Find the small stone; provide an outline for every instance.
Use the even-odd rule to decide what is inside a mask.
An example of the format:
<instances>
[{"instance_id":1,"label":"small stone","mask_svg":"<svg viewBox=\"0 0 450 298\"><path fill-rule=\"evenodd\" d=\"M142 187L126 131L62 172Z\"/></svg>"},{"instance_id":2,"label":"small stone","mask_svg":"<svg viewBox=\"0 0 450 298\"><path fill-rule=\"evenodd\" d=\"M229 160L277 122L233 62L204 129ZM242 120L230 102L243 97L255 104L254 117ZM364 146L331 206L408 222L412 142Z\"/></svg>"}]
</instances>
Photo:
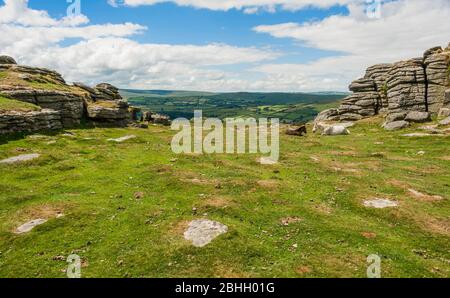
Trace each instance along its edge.
<instances>
[{"instance_id":1,"label":"small stone","mask_svg":"<svg viewBox=\"0 0 450 298\"><path fill-rule=\"evenodd\" d=\"M108 139L108 141L117 142L117 143L121 143L128 140L136 138L136 136L134 135L127 135L129 136L120 137L122 138L112 139Z\"/></svg>"},{"instance_id":2,"label":"small stone","mask_svg":"<svg viewBox=\"0 0 450 298\"><path fill-rule=\"evenodd\" d=\"M409 125L409 123L405 121L396 121L388 123L387 123L383 125L384 129L390 131L403 129L408 127Z\"/></svg>"},{"instance_id":3,"label":"small stone","mask_svg":"<svg viewBox=\"0 0 450 298\"><path fill-rule=\"evenodd\" d=\"M39 225L43 224L48 221L45 219L37 219L30 221L20 226L16 229L16 234L20 234L29 232L35 227Z\"/></svg>"},{"instance_id":4,"label":"small stone","mask_svg":"<svg viewBox=\"0 0 450 298\"><path fill-rule=\"evenodd\" d=\"M441 118L439 119L443 118L450 117L450 108L441 108L438 114L438 118Z\"/></svg>"},{"instance_id":5,"label":"small stone","mask_svg":"<svg viewBox=\"0 0 450 298\"><path fill-rule=\"evenodd\" d=\"M192 242L195 247L203 247L209 244L213 240L220 235L224 234L228 231L228 227L218 222L213 221L204 219L199 220L195 220L190 223L188 229L185 231L184 236L185 239Z\"/></svg>"},{"instance_id":6,"label":"small stone","mask_svg":"<svg viewBox=\"0 0 450 298\"><path fill-rule=\"evenodd\" d=\"M278 162L274 160L269 157L262 157L257 161L262 165L274 165L278 163Z\"/></svg>"},{"instance_id":7,"label":"small stone","mask_svg":"<svg viewBox=\"0 0 450 298\"><path fill-rule=\"evenodd\" d=\"M398 203L390 200L388 199L380 199L376 198L378 199L368 200L364 201L364 206L367 207L379 209L389 208L398 206Z\"/></svg>"},{"instance_id":8,"label":"small stone","mask_svg":"<svg viewBox=\"0 0 450 298\"><path fill-rule=\"evenodd\" d=\"M1 57L0 55L0 64L16 64L18 63L14 60L15 59L9 56L2 55Z\"/></svg>"},{"instance_id":9,"label":"small stone","mask_svg":"<svg viewBox=\"0 0 450 298\"><path fill-rule=\"evenodd\" d=\"M426 112L412 111L413 112L409 112L406 117L405 120L411 122L416 122L418 123L427 122L431 120L431 116L430 113Z\"/></svg>"},{"instance_id":10,"label":"small stone","mask_svg":"<svg viewBox=\"0 0 450 298\"><path fill-rule=\"evenodd\" d=\"M444 126L446 125L450 125L450 116L446 118L445 119L440 121L439 124Z\"/></svg>"},{"instance_id":11,"label":"small stone","mask_svg":"<svg viewBox=\"0 0 450 298\"><path fill-rule=\"evenodd\" d=\"M0 161L0 163L9 164L11 164L19 162L31 161L32 160L40 157L40 154L24 154L26 155L21 155L13 157L6 159Z\"/></svg>"}]
</instances>

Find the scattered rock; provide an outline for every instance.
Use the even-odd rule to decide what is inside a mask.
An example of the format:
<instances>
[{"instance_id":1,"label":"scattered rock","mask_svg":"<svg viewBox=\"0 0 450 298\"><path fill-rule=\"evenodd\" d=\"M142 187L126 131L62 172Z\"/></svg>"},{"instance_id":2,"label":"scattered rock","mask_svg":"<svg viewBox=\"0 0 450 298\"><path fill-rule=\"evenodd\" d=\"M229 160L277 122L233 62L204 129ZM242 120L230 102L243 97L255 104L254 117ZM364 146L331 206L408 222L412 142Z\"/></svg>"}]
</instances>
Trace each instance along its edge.
<instances>
[{"instance_id":1,"label":"scattered rock","mask_svg":"<svg viewBox=\"0 0 450 298\"><path fill-rule=\"evenodd\" d=\"M128 140L136 138L136 136L134 135L129 135L115 139L108 139L108 141L120 143L124 142Z\"/></svg>"},{"instance_id":2,"label":"scattered rock","mask_svg":"<svg viewBox=\"0 0 450 298\"><path fill-rule=\"evenodd\" d=\"M449 125L450 125L450 116L446 118L445 119L440 121L439 124L444 126Z\"/></svg>"},{"instance_id":3,"label":"scattered rock","mask_svg":"<svg viewBox=\"0 0 450 298\"><path fill-rule=\"evenodd\" d=\"M430 113L426 112L412 111L413 112L409 112L406 117L405 120L409 122L413 122L420 123L427 122L431 121L431 117Z\"/></svg>"},{"instance_id":4,"label":"scattered rock","mask_svg":"<svg viewBox=\"0 0 450 298\"><path fill-rule=\"evenodd\" d=\"M213 240L220 235L224 234L228 231L228 227L218 222L213 221L204 219L199 220L195 220L190 223L188 229L184 233L184 238L189 241L196 247L203 247L209 244Z\"/></svg>"},{"instance_id":5,"label":"scattered rock","mask_svg":"<svg viewBox=\"0 0 450 298\"><path fill-rule=\"evenodd\" d=\"M29 232L35 227L39 225L43 224L48 221L45 219L36 219L31 221L30 221L22 225L17 228L15 233L18 234L26 233Z\"/></svg>"},{"instance_id":6,"label":"scattered rock","mask_svg":"<svg viewBox=\"0 0 450 298\"><path fill-rule=\"evenodd\" d=\"M12 57L3 55L1 56L0 57L0 64L17 64L17 62Z\"/></svg>"},{"instance_id":7,"label":"scattered rock","mask_svg":"<svg viewBox=\"0 0 450 298\"><path fill-rule=\"evenodd\" d=\"M409 122L403 121L404 120L400 121L396 121L388 123L387 123L383 125L384 129L390 131L403 129L408 127L409 126Z\"/></svg>"},{"instance_id":8,"label":"scattered rock","mask_svg":"<svg viewBox=\"0 0 450 298\"><path fill-rule=\"evenodd\" d=\"M363 202L364 206L367 207L379 209L397 207L398 205L398 203L394 201L392 201L388 199L375 199L371 200L367 200Z\"/></svg>"},{"instance_id":9,"label":"scattered rock","mask_svg":"<svg viewBox=\"0 0 450 298\"><path fill-rule=\"evenodd\" d=\"M438 118L443 118L450 117L450 108L441 108L438 114Z\"/></svg>"},{"instance_id":10,"label":"scattered rock","mask_svg":"<svg viewBox=\"0 0 450 298\"><path fill-rule=\"evenodd\" d=\"M9 164L11 164L19 162L31 161L32 160L40 157L40 154L24 154L26 155L21 155L13 157L6 159L0 161L0 163Z\"/></svg>"},{"instance_id":11,"label":"scattered rock","mask_svg":"<svg viewBox=\"0 0 450 298\"><path fill-rule=\"evenodd\" d=\"M258 159L258 162L262 165L274 165L278 163L279 162L275 161L269 157L262 157Z\"/></svg>"}]
</instances>

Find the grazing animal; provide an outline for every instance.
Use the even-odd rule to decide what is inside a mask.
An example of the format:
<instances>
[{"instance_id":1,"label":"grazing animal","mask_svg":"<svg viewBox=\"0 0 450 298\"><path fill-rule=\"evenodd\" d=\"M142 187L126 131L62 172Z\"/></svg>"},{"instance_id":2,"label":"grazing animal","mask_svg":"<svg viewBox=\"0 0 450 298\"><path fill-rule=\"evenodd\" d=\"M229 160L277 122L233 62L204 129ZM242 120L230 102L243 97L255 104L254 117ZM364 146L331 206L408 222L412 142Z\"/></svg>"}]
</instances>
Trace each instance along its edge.
<instances>
[{"instance_id":1,"label":"grazing animal","mask_svg":"<svg viewBox=\"0 0 450 298\"><path fill-rule=\"evenodd\" d=\"M302 136L307 134L307 129L305 125L298 127L290 127L286 132L287 135Z\"/></svg>"},{"instance_id":2,"label":"grazing animal","mask_svg":"<svg viewBox=\"0 0 450 298\"><path fill-rule=\"evenodd\" d=\"M350 133L348 129L344 126L338 125L333 125L335 126L330 126L324 129L322 135L334 136L341 135L349 135Z\"/></svg>"},{"instance_id":3,"label":"grazing animal","mask_svg":"<svg viewBox=\"0 0 450 298\"><path fill-rule=\"evenodd\" d=\"M352 122L348 122L336 124L328 124L321 122L314 122L313 133L319 132L319 133L323 132L328 128L334 126L340 126L346 128L348 128L354 126L354 123Z\"/></svg>"}]
</instances>

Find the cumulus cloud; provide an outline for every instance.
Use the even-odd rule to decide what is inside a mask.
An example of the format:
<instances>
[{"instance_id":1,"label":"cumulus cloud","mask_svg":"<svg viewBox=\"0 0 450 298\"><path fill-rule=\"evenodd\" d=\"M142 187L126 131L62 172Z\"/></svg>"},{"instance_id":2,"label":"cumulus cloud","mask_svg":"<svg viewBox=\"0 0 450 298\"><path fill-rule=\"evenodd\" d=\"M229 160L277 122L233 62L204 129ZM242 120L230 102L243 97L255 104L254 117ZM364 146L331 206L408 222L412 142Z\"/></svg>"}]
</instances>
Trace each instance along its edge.
<instances>
[{"instance_id":1,"label":"cumulus cloud","mask_svg":"<svg viewBox=\"0 0 450 298\"><path fill-rule=\"evenodd\" d=\"M393 62L409 58L421 56L424 50L437 45L446 46L450 40L450 23L447 19L450 15L450 2L446 0L432 0L428 1L416 0L401 0L387 3L382 6L381 18L368 18L364 13L364 6L357 4L349 5L350 14L346 16L340 15L331 16L321 21L304 23L288 23L272 25L262 25L254 28L255 32L266 33L277 38L291 38L304 45L317 49L341 52L341 55L326 58L307 64L265 65L255 69L271 76L283 72L284 76L296 76L300 80L307 75L312 87L323 89L320 82L324 80L330 81L331 89L344 85L363 73L364 69L373 64L385 62Z\"/></svg>"},{"instance_id":2,"label":"cumulus cloud","mask_svg":"<svg viewBox=\"0 0 450 298\"><path fill-rule=\"evenodd\" d=\"M425 49L437 45L446 45L449 41L450 24L447 20L450 13L450 2L446 0L399 0L383 4L381 19L368 19L361 1L332 0L316 1L303 0L281 1L276 0L218 1L177 0L178 4L224 10L235 8L252 14L260 9L269 9L270 5L282 5L287 9L312 4L326 6L338 3L347 4L350 11L349 15L334 15L319 21L300 23L288 23L256 26L253 31L279 38L287 38L298 44L316 49L332 51L339 54L306 63L275 63L275 59L283 54L271 50L248 47L237 47L225 44L193 45L178 45L139 43L133 40L134 35L144 32L147 28L135 23L89 25L87 17L80 15L79 19L53 18L45 11L30 9L26 0L6 0L4 5L0 7L0 53L11 55L23 64L45 67L58 70L70 81L81 81L92 84L104 81L123 87L146 89L174 89L218 91L310 91L330 90L344 91L349 82L361 75L367 66L382 62L391 62L421 55ZM154 4L159 1L126 0L128 5ZM236 68L229 65L241 65Z\"/></svg>"},{"instance_id":3,"label":"cumulus cloud","mask_svg":"<svg viewBox=\"0 0 450 298\"><path fill-rule=\"evenodd\" d=\"M0 7L0 31L2 35L0 42L0 52L14 57L22 64L38 66L54 69L62 73L68 81L81 81L92 84L102 81L107 81L122 87L184 89L204 89L239 88L241 81L235 79L235 75L216 68L226 65L260 62L276 58L278 54L272 51L231 46L224 44L211 44L202 46L186 45L148 44L135 42L131 39L133 35L141 33L148 28L137 24L130 23L116 24L86 25L73 19L70 23L67 18L55 19L49 16L47 12L28 8L28 0L6 0L4 6ZM61 45L62 41L73 41L68 45Z\"/></svg>"}]
</instances>

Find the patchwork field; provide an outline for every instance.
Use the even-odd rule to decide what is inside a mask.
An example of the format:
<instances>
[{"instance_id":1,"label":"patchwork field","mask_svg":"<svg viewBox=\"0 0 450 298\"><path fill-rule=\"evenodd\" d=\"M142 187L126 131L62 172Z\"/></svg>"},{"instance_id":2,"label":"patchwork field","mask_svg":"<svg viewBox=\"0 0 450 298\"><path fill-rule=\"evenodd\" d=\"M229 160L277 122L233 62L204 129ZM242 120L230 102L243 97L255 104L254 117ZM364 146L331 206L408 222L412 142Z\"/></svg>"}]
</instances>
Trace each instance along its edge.
<instances>
[{"instance_id":1,"label":"patchwork field","mask_svg":"<svg viewBox=\"0 0 450 298\"><path fill-rule=\"evenodd\" d=\"M322 110L339 106L340 100L344 98L347 93L250 93L246 92L234 93L212 93L171 91L131 90L121 90L122 97L127 98L132 105L140 107L145 110L150 110L154 112L168 115L173 119L180 117L189 119L193 118L195 110L202 110L204 116L223 119L228 117L279 118L282 122L289 123L305 123L314 119L317 114Z\"/></svg>"},{"instance_id":2,"label":"patchwork field","mask_svg":"<svg viewBox=\"0 0 450 298\"><path fill-rule=\"evenodd\" d=\"M174 132L159 126L152 126L148 129L109 129L87 128L56 134L18 136L0 140L0 160L23 154L40 154L40 158L20 163L0 164L0 277L65 277L67 255L78 254L82 259L82 277L366 277L368 255L377 254L382 258L382 277L450 277L450 140L448 136L406 137L401 135L418 131L416 126L400 132L386 132L380 128L381 119L359 122L348 136L327 137L309 134L306 138L281 135L281 161L276 165L262 165L257 162L258 155L174 155L169 147ZM190 221L203 218L217 221L227 226L228 231L203 248L195 247L182 236ZM377 209L364 206L365 200L386 199L396 203L396 207ZM35 219L48 220L27 233L17 234L18 226ZM128 135L137 137L120 143L107 140Z\"/></svg>"}]
</instances>

